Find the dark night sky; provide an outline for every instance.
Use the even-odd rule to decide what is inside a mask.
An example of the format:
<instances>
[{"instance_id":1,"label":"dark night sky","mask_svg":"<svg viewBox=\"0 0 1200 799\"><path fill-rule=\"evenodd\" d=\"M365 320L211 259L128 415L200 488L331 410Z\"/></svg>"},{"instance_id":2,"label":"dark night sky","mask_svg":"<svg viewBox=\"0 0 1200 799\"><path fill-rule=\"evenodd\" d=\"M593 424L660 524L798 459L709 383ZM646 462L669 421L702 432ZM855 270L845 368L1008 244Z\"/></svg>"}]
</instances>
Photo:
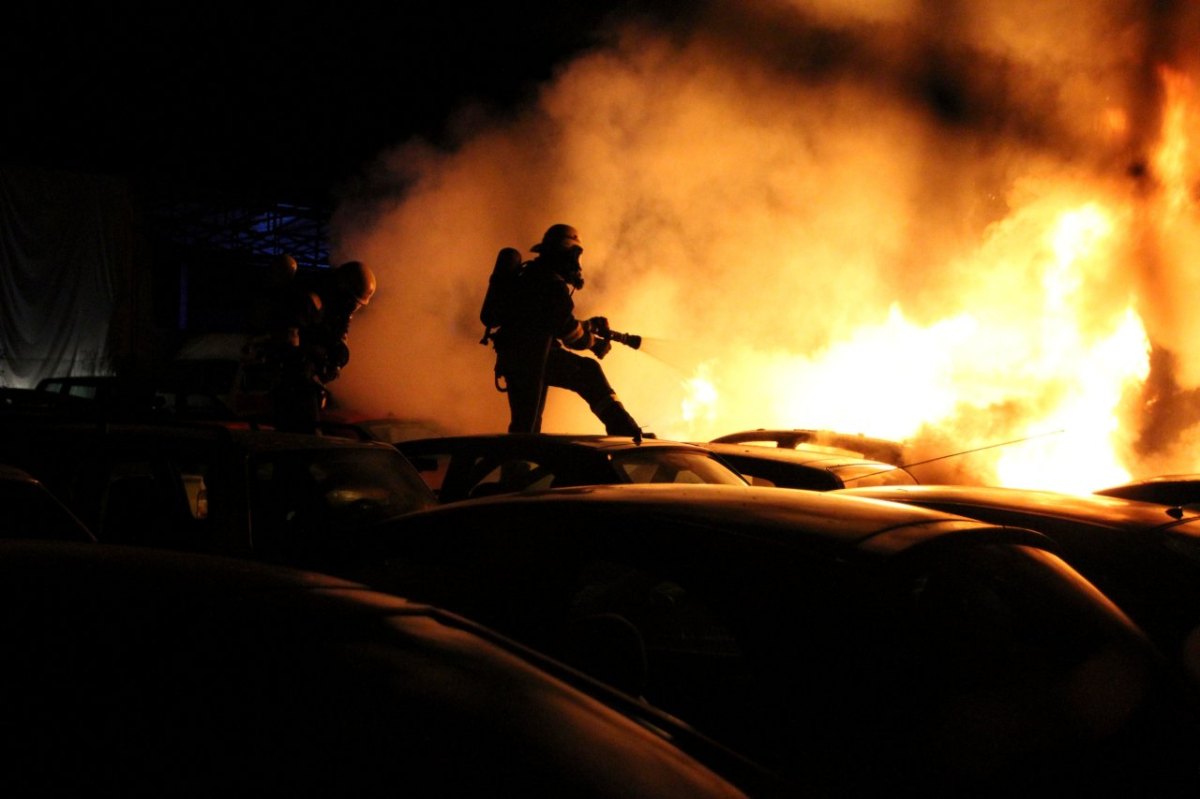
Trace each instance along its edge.
<instances>
[{"instance_id":1,"label":"dark night sky","mask_svg":"<svg viewBox=\"0 0 1200 799\"><path fill-rule=\"evenodd\" d=\"M436 141L456 109L470 101L498 111L516 105L568 55L597 43L609 15L668 10L672 4L642 0L610 0L604 3L574 4L534 2L517 11L514 5L389 4L381 11L367 10L364 4L237 4L221 2L136 13L99 6L33 3L12 6L0 38L0 91L7 120L0 134L0 163L27 164L91 172L114 173L220 190L231 186L288 197L322 194L354 172L380 150L415 135Z\"/></svg>"}]
</instances>

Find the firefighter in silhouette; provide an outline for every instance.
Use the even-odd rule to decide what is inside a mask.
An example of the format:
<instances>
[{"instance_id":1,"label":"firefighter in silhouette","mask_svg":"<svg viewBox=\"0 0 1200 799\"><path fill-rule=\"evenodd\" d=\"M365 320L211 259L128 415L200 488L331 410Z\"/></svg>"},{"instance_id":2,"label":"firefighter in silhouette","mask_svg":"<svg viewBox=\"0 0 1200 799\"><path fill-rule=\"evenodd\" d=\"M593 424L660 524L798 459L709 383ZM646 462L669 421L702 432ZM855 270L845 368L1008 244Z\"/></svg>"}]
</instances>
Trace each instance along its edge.
<instances>
[{"instance_id":1,"label":"firefighter in silhouette","mask_svg":"<svg viewBox=\"0 0 1200 799\"><path fill-rule=\"evenodd\" d=\"M356 312L367 305L376 290L376 278L372 271L360 261L348 261L322 275L316 286L316 293L320 301L321 309L318 322L301 332L302 343L309 352L321 383L326 384L336 379L349 360L348 335L351 320Z\"/></svg>"},{"instance_id":2,"label":"firefighter in silhouette","mask_svg":"<svg viewBox=\"0 0 1200 799\"><path fill-rule=\"evenodd\" d=\"M269 383L269 406L263 409L269 416L269 421L279 430L315 431L315 416L320 397L315 394L311 371L300 345L300 330L319 319L320 301L316 294L303 286L297 275L298 267L296 259L289 254L282 253L275 256L265 265L254 304L251 334L243 350L243 361Z\"/></svg>"},{"instance_id":3,"label":"firefighter in silhouette","mask_svg":"<svg viewBox=\"0 0 1200 799\"><path fill-rule=\"evenodd\" d=\"M326 386L338 377L349 361L348 332L353 313L368 304L376 288L376 280L372 271L359 261L350 261L321 274L310 288L295 283L280 293L274 330L274 356L280 374L272 392L273 426L282 431L315 433L327 396Z\"/></svg>"},{"instance_id":4,"label":"firefighter in silhouette","mask_svg":"<svg viewBox=\"0 0 1200 799\"><path fill-rule=\"evenodd\" d=\"M540 242L531 248L536 257L521 267L506 298L502 324L489 335L496 350L497 386L503 381L510 409L509 432L539 432L546 393L550 385L570 390L584 399L610 435L630 436L640 441L643 433L612 389L599 362L611 349L607 319L597 316L581 321L574 316L573 293L584 285L580 260L583 249L575 227L557 223L548 229ZM575 354L589 350L596 358Z\"/></svg>"}]
</instances>

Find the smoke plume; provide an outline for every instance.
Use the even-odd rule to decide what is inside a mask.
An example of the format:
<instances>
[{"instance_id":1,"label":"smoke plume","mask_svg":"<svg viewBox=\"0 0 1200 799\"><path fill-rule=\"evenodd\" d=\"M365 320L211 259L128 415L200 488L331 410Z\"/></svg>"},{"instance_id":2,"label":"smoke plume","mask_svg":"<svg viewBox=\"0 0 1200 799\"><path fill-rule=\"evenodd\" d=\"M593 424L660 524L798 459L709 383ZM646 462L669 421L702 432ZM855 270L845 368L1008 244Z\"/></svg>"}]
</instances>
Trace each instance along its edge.
<instances>
[{"instance_id":1,"label":"smoke plume","mask_svg":"<svg viewBox=\"0 0 1200 799\"><path fill-rule=\"evenodd\" d=\"M1200 16L1192 4L1159 2L798 0L794 2L716 2L669 26L651 18L615 20L608 43L564 63L529 106L501 116L464 108L454 146L399 142L343 199L334 223L335 259L360 259L376 270L380 290L351 327L352 359L337 386L343 400L369 412L435 420L453 432L503 431L509 417L477 315L498 249L528 249L552 223L565 222L581 230L586 287L575 295L577 316L605 315L616 329L644 336L641 351L616 346L602 364L635 419L661 437L696 441L751 427L824 428L907 441L913 461L1028 438L935 467L958 481L1031 482L1033 475L1003 458L1024 452L1066 486L1093 488L1133 475L1192 470L1200 409L1200 316L1190 309L1199 294L1196 153L1200 100L1193 97ZM552 389L543 426L545 431L603 432L581 399Z\"/></svg>"}]
</instances>

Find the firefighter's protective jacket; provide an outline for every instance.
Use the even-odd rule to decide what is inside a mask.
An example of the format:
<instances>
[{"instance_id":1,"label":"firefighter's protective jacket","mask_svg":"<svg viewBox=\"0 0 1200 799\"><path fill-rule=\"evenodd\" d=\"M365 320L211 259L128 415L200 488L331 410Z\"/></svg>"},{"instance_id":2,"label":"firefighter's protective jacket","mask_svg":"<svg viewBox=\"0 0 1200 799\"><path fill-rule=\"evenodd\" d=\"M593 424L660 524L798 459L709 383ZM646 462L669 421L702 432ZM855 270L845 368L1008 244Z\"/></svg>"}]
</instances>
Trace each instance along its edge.
<instances>
[{"instance_id":1,"label":"firefighter's protective jacket","mask_svg":"<svg viewBox=\"0 0 1200 799\"><path fill-rule=\"evenodd\" d=\"M518 279L517 289L513 294L507 320L493 338L497 353L497 371L502 374L539 368L547 348L564 347L574 350L587 350L595 345L596 339L587 323L575 318L573 301L569 285L549 264L539 258L530 262Z\"/></svg>"}]
</instances>

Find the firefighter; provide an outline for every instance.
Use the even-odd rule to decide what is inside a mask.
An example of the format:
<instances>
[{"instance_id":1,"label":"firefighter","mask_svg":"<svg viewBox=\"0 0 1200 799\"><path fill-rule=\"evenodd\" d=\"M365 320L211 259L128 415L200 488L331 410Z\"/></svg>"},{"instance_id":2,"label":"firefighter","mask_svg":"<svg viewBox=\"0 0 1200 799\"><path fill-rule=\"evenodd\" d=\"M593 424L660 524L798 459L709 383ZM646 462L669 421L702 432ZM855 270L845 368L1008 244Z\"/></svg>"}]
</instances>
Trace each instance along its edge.
<instances>
[{"instance_id":1,"label":"firefighter","mask_svg":"<svg viewBox=\"0 0 1200 799\"><path fill-rule=\"evenodd\" d=\"M325 406L328 393L326 386L338 377L349 361L348 330L354 313L368 304L376 288L376 280L372 271L359 261L350 261L322 274L311 289L297 289L288 293L276 322L276 339L280 344L275 350L279 372L279 377L272 392L273 423L276 429L294 432L317 433L321 409Z\"/></svg>"},{"instance_id":2,"label":"firefighter","mask_svg":"<svg viewBox=\"0 0 1200 799\"><path fill-rule=\"evenodd\" d=\"M270 406L271 422L276 430L315 433L323 394L310 359L302 346L301 332L320 321L321 301L317 294L303 285L297 276L298 266L295 258L288 254L281 254L274 257L268 265L265 282L267 306L264 332L252 340L252 346L260 362L271 368Z\"/></svg>"},{"instance_id":3,"label":"firefighter","mask_svg":"<svg viewBox=\"0 0 1200 799\"><path fill-rule=\"evenodd\" d=\"M506 320L492 337L496 352L496 375L503 379L510 409L509 432L539 432L546 393L550 385L571 390L584 399L610 435L630 436L641 441L642 431L612 389L599 362L611 349L607 319L597 316L581 321L574 316L573 293L584 285L580 260L583 249L576 228L565 224L554 224L546 232L541 241L530 248L538 255L521 270L506 313ZM596 358L575 354L589 350Z\"/></svg>"},{"instance_id":4,"label":"firefighter","mask_svg":"<svg viewBox=\"0 0 1200 799\"><path fill-rule=\"evenodd\" d=\"M316 365L317 373L322 383L326 384L336 379L349 360L348 332L353 315L369 303L377 288L375 274L362 261L347 261L323 275L316 288L321 308L319 321L302 332L302 338Z\"/></svg>"}]
</instances>

